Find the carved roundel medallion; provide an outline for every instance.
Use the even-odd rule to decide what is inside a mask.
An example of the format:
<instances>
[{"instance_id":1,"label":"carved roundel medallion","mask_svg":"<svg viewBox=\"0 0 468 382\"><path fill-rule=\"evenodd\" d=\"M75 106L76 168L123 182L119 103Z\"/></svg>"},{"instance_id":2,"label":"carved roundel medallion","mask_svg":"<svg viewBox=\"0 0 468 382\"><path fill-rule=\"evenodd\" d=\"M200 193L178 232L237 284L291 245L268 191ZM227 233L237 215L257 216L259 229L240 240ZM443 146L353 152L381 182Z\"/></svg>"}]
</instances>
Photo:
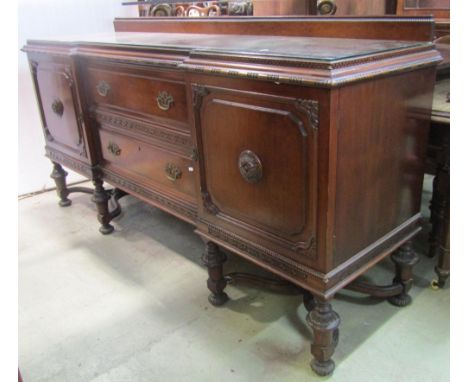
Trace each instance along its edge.
<instances>
[{"instance_id":1,"label":"carved roundel medallion","mask_svg":"<svg viewBox=\"0 0 468 382\"><path fill-rule=\"evenodd\" d=\"M253 184L258 183L262 179L263 175L263 167L261 162L259 158L255 153L250 150L245 150L240 153L238 161L238 167L241 174L245 181Z\"/></svg>"}]
</instances>

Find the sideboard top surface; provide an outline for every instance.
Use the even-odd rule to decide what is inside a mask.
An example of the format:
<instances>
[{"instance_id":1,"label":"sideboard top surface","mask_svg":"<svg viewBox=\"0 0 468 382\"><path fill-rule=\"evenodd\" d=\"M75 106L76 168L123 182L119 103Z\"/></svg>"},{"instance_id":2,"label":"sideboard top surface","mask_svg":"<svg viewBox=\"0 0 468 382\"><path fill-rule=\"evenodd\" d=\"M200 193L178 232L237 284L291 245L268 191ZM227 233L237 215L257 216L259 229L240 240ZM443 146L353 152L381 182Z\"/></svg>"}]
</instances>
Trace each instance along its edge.
<instances>
[{"instance_id":1,"label":"sideboard top surface","mask_svg":"<svg viewBox=\"0 0 468 382\"><path fill-rule=\"evenodd\" d=\"M53 38L55 42L84 46L98 46L129 47L162 49L187 54L201 52L218 53L224 55L237 54L282 58L299 58L304 60L323 61L332 62L338 60L354 58L431 44L427 42L383 40L309 37L225 35L213 35L186 33L161 33L118 32L113 33L85 36Z\"/></svg>"},{"instance_id":2,"label":"sideboard top surface","mask_svg":"<svg viewBox=\"0 0 468 382\"><path fill-rule=\"evenodd\" d=\"M356 19L351 18L322 20L316 19L252 19L228 18L221 20L165 20L161 19L150 19L150 24L125 19L115 21L116 32L104 34L29 40L24 50L31 53L41 53L122 61L199 73L308 86L333 87L367 79L435 65L442 59L428 36L432 36L433 20L429 18L395 19ZM412 34L407 28L417 31Z\"/></svg>"}]
</instances>

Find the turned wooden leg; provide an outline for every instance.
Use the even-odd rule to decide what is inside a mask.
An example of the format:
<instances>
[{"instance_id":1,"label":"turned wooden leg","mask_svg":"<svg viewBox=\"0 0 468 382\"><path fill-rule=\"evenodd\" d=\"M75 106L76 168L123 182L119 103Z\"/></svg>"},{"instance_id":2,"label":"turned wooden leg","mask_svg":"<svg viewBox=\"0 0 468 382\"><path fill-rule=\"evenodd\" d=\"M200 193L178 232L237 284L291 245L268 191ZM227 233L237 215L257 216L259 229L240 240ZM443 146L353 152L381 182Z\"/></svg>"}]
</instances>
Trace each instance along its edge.
<instances>
[{"instance_id":1,"label":"turned wooden leg","mask_svg":"<svg viewBox=\"0 0 468 382\"><path fill-rule=\"evenodd\" d=\"M303 294L303 303L307 311L310 312L315 308L315 300L312 294L308 291L304 291Z\"/></svg>"},{"instance_id":2,"label":"turned wooden leg","mask_svg":"<svg viewBox=\"0 0 468 382\"><path fill-rule=\"evenodd\" d=\"M206 250L203 255L202 260L207 267L209 277L207 281L207 287L212 292L209 296L208 299L211 304L215 306L222 306L228 299L228 297L224 290L227 284L227 282L223 275L223 264L226 260L226 255L220 251L218 245L212 242L206 242Z\"/></svg>"},{"instance_id":3,"label":"turned wooden leg","mask_svg":"<svg viewBox=\"0 0 468 382\"><path fill-rule=\"evenodd\" d=\"M66 183L66 177L68 174L62 167L59 163L53 162L53 170L50 176L54 181L56 185L57 194L60 198L59 205L62 207L66 207L71 205L71 201L68 197L69 193Z\"/></svg>"},{"instance_id":4,"label":"turned wooden leg","mask_svg":"<svg viewBox=\"0 0 468 382\"><path fill-rule=\"evenodd\" d=\"M109 224L112 218L109 212L108 202L110 198L109 194L105 190L103 186L103 181L99 178L93 179L93 181L95 187L93 195L93 200L96 204L98 212L98 220L101 224L99 230L103 235L109 234L113 232L114 228L113 226Z\"/></svg>"},{"instance_id":5,"label":"turned wooden leg","mask_svg":"<svg viewBox=\"0 0 468 382\"><path fill-rule=\"evenodd\" d=\"M445 215L443 234L442 240L440 248L440 252L437 266L435 267L435 271L438 276L438 279L435 284L433 282L433 287L443 288L450 274L450 217L448 211L446 217Z\"/></svg>"},{"instance_id":6,"label":"turned wooden leg","mask_svg":"<svg viewBox=\"0 0 468 382\"><path fill-rule=\"evenodd\" d=\"M439 254L443 239L445 240L444 234L445 228L445 223L449 215L450 193L450 151L449 144L445 143L442 148L442 152L439 156L437 169L433 184L433 197L431 203L431 220L432 228L429 237L429 249L428 256L433 257Z\"/></svg>"},{"instance_id":7,"label":"turned wooden leg","mask_svg":"<svg viewBox=\"0 0 468 382\"><path fill-rule=\"evenodd\" d=\"M437 173L434 179L433 186L433 197L431 203L431 221L432 227L429 236L429 247L428 256L432 258L436 256L439 252L441 242L443 234L443 226L445 218L445 214L447 201L447 196L445 193L445 175L441 169L438 169Z\"/></svg>"},{"instance_id":8,"label":"turned wooden leg","mask_svg":"<svg viewBox=\"0 0 468 382\"><path fill-rule=\"evenodd\" d=\"M401 307L409 305L411 302L411 297L408 293L411 288L413 283L412 272L412 268L419 260L418 255L414 252L410 241L408 241L398 250L391 255L391 258L395 265L396 275L393 281L395 285L400 283L403 287L403 292L397 295L389 297L388 300L391 304Z\"/></svg>"},{"instance_id":9,"label":"turned wooden leg","mask_svg":"<svg viewBox=\"0 0 468 382\"><path fill-rule=\"evenodd\" d=\"M330 302L325 300L317 299L313 310L308 313L307 318L307 322L313 331L313 339L311 347L311 352L314 358L311 362L311 367L318 375L323 376L329 375L334 371L335 363L331 358L338 343L339 339L339 333L340 317L332 308Z\"/></svg>"}]
</instances>

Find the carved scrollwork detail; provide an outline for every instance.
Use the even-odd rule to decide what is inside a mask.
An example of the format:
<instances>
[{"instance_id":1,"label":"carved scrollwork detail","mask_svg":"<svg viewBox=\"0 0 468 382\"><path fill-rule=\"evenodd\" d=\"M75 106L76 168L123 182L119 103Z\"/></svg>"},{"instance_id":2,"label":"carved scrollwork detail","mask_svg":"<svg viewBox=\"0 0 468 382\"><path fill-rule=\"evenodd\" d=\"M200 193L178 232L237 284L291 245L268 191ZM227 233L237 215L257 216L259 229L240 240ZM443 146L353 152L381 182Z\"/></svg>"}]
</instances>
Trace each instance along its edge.
<instances>
[{"instance_id":1,"label":"carved scrollwork detail","mask_svg":"<svg viewBox=\"0 0 468 382\"><path fill-rule=\"evenodd\" d=\"M72 88L74 84L73 76L72 74L72 70L70 66L65 66L63 69L63 71L61 73L65 78L70 88Z\"/></svg>"},{"instance_id":2,"label":"carved scrollwork detail","mask_svg":"<svg viewBox=\"0 0 468 382\"><path fill-rule=\"evenodd\" d=\"M209 89L207 87L200 85L192 85L193 99L193 106L195 110L196 110L200 109L203 99L206 96L210 93Z\"/></svg>"},{"instance_id":3,"label":"carved scrollwork detail","mask_svg":"<svg viewBox=\"0 0 468 382\"><path fill-rule=\"evenodd\" d=\"M312 100L298 99L295 104L297 108L305 113L311 126L314 130L318 130L319 120L319 106L317 101Z\"/></svg>"},{"instance_id":4,"label":"carved scrollwork detail","mask_svg":"<svg viewBox=\"0 0 468 382\"><path fill-rule=\"evenodd\" d=\"M174 102L174 99L172 95L171 95L166 91L161 91L156 98L157 104L160 109L164 111L168 111Z\"/></svg>"},{"instance_id":5,"label":"carved scrollwork detail","mask_svg":"<svg viewBox=\"0 0 468 382\"><path fill-rule=\"evenodd\" d=\"M190 159L195 162L198 161L199 153L198 155L198 150L196 148L192 148L192 153L191 151Z\"/></svg>"},{"instance_id":6,"label":"carved scrollwork detail","mask_svg":"<svg viewBox=\"0 0 468 382\"><path fill-rule=\"evenodd\" d=\"M220 211L218 207L214 204L209 193L207 192L202 192L202 196L203 204L206 210L211 213L215 215L217 215Z\"/></svg>"}]
</instances>

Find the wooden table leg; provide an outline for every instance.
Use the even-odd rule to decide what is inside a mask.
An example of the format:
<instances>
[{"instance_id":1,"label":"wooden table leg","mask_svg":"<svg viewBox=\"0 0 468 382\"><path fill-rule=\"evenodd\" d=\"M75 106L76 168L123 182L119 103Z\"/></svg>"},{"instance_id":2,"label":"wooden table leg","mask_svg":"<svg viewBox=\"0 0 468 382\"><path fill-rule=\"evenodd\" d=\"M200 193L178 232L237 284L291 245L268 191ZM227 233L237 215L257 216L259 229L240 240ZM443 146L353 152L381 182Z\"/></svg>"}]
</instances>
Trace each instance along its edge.
<instances>
[{"instance_id":1,"label":"wooden table leg","mask_svg":"<svg viewBox=\"0 0 468 382\"><path fill-rule=\"evenodd\" d=\"M60 198L59 205L62 207L67 207L71 205L71 201L68 197L69 193L66 182L66 177L68 174L62 167L59 163L53 162L53 170L50 176L54 181L56 185L57 194Z\"/></svg>"},{"instance_id":2,"label":"wooden table leg","mask_svg":"<svg viewBox=\"0 0 468 382\"><path fill-rule=\"evenodd\" d=\"M419 260L418 255L413 250L411 241L408 241L399 248L396 252L392 253L391 258L395 265L396 274L394 281L395 284L401 284L403 288L402 292L397 295L389 297L388 300L391 304L401 307L409 305L411 302L411 297L408 293L412 286L413 282L413 278L412 269L414 265L416 265Z\"/></svg>"},{"instance_id":3,"label":"wooden table leg","mask_svg":"<svg viewBox=\"0 0 468 382\"><path fill-rule=\"evenodd\" d=\"M211 304L215 306L222 306L228 299L228 297L224 290L227 284L227 282L223 274L223 264L226 260L226 255L222 252L220 250L217 244L210 241L206 243L206 250L202 258L203 263L207 266L209 276L207 283L208 288L211 292L208 299Z\"/></svg>"},{"instance_id":4,"label":"wooden table leg","mask_svg":"<svg viewBox=\"0 0 468 382\"><path fill-rule=\"evenodd\" d=\"M339 332L340 318L338 314L333 310L330 302L326 300L317 299L313 310L308 313L307 318L307 322L313 331L313 339L311 347L311 352L314 357L310 364L312 369L320 376L324 376L332 374L335 368L335 362L331 359L339 340Z\"/></svg>"},{"instance_id":5,"label":"wooden table leg","mask_svg":"<svg viewBox=\"0 0 468 382\"><path fill-rule=\"evenodd\" d=\"M449 276L450 270L450 153L449 144L444 144L442 158L437 175L437 191L439 200L434 218L433 229L437 231L436 235L437 239L436 243L437 247L438 261L435 271L439 279L432 282L432 287L436 289L444 287L445 283ZM436 253L429 253L433 255Z\"/></svg>"}]
</instances>

